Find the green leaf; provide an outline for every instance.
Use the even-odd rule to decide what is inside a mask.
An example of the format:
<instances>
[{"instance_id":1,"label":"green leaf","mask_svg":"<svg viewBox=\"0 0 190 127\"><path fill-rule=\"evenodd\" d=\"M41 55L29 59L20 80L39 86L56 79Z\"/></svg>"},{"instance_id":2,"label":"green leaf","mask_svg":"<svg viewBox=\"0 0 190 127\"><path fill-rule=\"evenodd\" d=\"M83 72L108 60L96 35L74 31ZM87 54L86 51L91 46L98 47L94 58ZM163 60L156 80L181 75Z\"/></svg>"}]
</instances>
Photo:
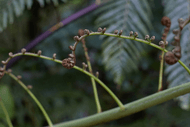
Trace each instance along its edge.
<instances>
[{"instance_id":1,"label":"green leaf","mask_svg":"<svg viewBox=\"0 0 190 127\"><path fill-rule=\"evenodd\" d=\"M25 4L27 7L27 9L31 9L31 8L33 4L33 0L1 0L0 5L0 32L1 32L7 27L7 23L9 20L9 23L13 23L14 13L17 17L20 16L22 14L25 8ZM45 2L50 3L52 1L55 6L58 6L59 3L58 0L37 0L42 8L43 6L44 8ZM65 0L64 2L66 2Z\"/></svg>"},{"instance_id":2,"label":"green leaf","mask_svg":"<svg viewBox=\"0 0 190 127\"><path fill-rule=\"evenodd\" d=\"M151 20L152 14L151 9L148 1L146 0L143 1L139 0L124 0L114 1L112 0L104 6L100 7L94 14L99 15L99 16L95 22L97 27L107 27L106 33L107 32L113 33L115 29L119 30L123 29L123 35L128 35L130 31L138 32L139 36L144 38L145 35L148 34L150 29L152 29L152 24L150 18ZM101 39L104 39L104 43L102 44L103 58L103 62L107 71L111 72L114 78L114 82L120 85L121 85L126 78L127 77L123 76L133 71L137 71L139 62L142 58L142 53L145 51L146 47L143 43L135 42L130 40L114 38L112 37L100 36Z\"/></svg>"}]
</instances>

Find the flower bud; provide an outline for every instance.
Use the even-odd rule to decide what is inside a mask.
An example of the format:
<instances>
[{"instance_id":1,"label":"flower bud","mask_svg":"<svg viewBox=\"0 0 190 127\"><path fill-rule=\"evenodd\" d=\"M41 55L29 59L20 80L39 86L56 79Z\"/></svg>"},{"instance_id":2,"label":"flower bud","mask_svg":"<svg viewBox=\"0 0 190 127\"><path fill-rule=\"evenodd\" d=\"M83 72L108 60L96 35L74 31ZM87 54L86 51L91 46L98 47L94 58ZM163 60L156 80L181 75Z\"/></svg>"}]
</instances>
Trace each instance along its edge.
<instances>
[{"instance_id":1,"label":"flower bud","mask_svg":"<svg viewBox=\"0 0 190 127\"><path fill-rule=\"evenodd\" d=\"M21 51L24 55L26 51L26 49L24 48L22 48Z\"/></svg>"}]
</instances>

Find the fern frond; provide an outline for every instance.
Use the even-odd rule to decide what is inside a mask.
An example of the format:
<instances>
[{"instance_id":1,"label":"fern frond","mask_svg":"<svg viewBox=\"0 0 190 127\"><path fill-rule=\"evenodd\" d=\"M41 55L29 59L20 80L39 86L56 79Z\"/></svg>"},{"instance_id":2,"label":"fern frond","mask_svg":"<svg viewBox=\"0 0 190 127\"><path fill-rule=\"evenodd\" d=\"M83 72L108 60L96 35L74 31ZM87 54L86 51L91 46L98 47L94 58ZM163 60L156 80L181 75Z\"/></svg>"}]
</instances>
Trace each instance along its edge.
<instances>
[{"instance_id":1,"label":"fern frond","mask_svg":"<svg viewBox=\"0 0 190 127\"><path fill-rule=\"evenodd\" d=\"M172 31L174 29L178 29L178 19L181 18L186 19L190 14L190 12L188 12L188 6L189 4L187 0L183 0L177 1L179 0L172 1L164 0L165 6L165 12L164 10L165 15L169 17L171 20L171 29ZM173 87L178 85L181 84L186 83L190 81L190 77L189 75L179 63L177 63L171 66L166 66L165 73L168 74L169 87ZM182 33L181 38L181 42L180 40L182 53L181 61L185 63L188 66L190 62L190 46L189 39L190 41L189 34L189 29L187 25L183 30ZM185 109L189 109L190 107L190 94L186 94L177 98L180 102L180 104L181 108ZM168 42L172 42L174 37L174 35L171 30L168 36L167 39Z\"/></svg>"},{"instance_id":2,"label":"fern frond","mask_svg":"<svg viewBox=\"0 0 190 127\"><path fill-rule=\"evenodd\" d=\"M33 2L33 0L1 0L0 5L0 32L2 32L7 26L8 21L11 25L12 24L14 20L13 21L14 17L14 13L16 16L20 16L23 12L25 8L25 4L27 7L27 9L31 9ZM45 2L47 3L50 3L52 1L56 7L58 4L58 0L37 0L42 8L43 6L44 8ZM64 2L66 1L64 0L63 0Z\"/></svg>"},{"instance_id":3,"label":"fern frond","mask_svg":"<svg viewBox=\"0 0 190 127\"><path fill-rule=\"evenodd\" d=\"M104 6L98 9L95 13L96 14L100 15L95 22L97 25L97 27L102 26L100 27L105 27L108 29L105 31L112 33L117 29L120 30L122 29L124 35L128 35L130 31L138 32L140 37L140 38L144 38L145 35L149 33L149 31L152 27L151 19L152 15L151 9L149 4L147 0L143 0L143 2L140 0L124 0L114 1L112 0ZM111 72L111 73L114 77L114 82L120 85L122 84L122 83L125 79L125 74L130 72L133 71L138 70L138 64L141 58L142 54L145 50L146 46L140 43L129 40L120 39L116 38L102 36L99 38L104 39L104 43L102 44L103 54L102 52L103 58L103 62L105 65L105 69Z\"/></svg>"}]
</instances>

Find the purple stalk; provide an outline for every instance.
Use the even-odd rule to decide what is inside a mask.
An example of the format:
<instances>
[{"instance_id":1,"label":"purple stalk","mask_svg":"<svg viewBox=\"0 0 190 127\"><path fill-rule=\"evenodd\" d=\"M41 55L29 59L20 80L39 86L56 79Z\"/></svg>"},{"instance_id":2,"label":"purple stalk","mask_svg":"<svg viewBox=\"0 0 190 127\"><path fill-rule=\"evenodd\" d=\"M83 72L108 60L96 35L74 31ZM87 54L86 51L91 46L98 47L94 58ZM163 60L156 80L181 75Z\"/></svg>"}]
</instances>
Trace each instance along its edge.
<instances>
[{"instance_id":1,"label":"purple stalk","mask_svg":"<svg viewBox=\"0 0 190 127\"><path fill-rule=\"evenodd\" d=\"M40 35L32 41L26 46L24 48L27 50L25 51L29 51L42 41L52 34L55 31L59 29L65 25L66 25L75 20L88 13L94 10L101 5L98 5L94 3L94 4L91 5L75 13L67 18L63 20L59 23L55 25L48 30L42 34ZM19 57L12 58L7 65L7 68L9 68L16 62L24 56L17 56Z\"/></svg>"}]
</instances>

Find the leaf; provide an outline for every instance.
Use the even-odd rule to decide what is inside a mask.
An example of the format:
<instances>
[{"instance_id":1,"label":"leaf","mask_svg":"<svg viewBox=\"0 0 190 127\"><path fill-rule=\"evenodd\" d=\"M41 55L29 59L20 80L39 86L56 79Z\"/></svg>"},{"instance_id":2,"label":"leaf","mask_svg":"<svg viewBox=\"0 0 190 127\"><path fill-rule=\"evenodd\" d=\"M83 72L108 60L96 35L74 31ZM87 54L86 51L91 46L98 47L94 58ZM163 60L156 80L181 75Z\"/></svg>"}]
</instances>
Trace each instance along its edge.
<instances>
[{"instance_id":1,"label":"leaf","mask_svg":"<svg viewBox=\"0 0 190 127\"><path fill-rule=\"evenodd\" d=\"M27 9L31 9L31 8L33 4L33 0L1 0L0 5L0 32L2 32L7 26L7 22L11 23L12 24L14 20L13 21L14 17L14 13L17 17L20 16L22 14L25 8L25 4L27 7ZM44 8L45 2L50 3L52 1L55 6L58 6L59 3L58 0L37 0L42 8L43 6ZM67 0L63 1L66 2L66 1Z\"/></svg>"},{"instance_id":2,"label":"leaf","mask_svg":"<svg viewBox=\"0 0 190 127\"><path fill-rule=\"evenodd\" d=\"M187 18L189 14L188 10L189 8L189 4L187 0L183 0L177 1L179 0L172 1L164 0L165 6L164 11L165 15L169 17L171 20L171 29L169 34L168 35L167 40L170 42L172 42L174 37L174 35L172 32L173 29L178 29L179 24L178 23L178 19L181 18L185 19ZM168 74L168 78L167 80L169 83L169 87L173 87L184 83L190 82L190 77L186 70L178 63L175 64L170 66L168 65L166 65L165 74ZM189 32L188 25L184 27L183 31L182 29L181 40L181 50L182 55L181 60L187 67L189 67L190 59L190 53ZM177 101L178 99L180 103L180 107L187 110L188 109L190 109L190 94L186 94L177 98Z\"/></svg>"},{"instance_id":3,"label":"leaf","mask_svg":"<svg viewBox=\"0 0 190 127\"><path fill-rule=\"evenodd\" d=\"M152 29L152 24L150 18L151 20L152 14L151 9L148 1L146 0L143 1L139 0L124 0L114 1L112 0L104 6L100 7L94 14L99 15L95 22L97 27L107 27L106 33L107 32L113 33L115 29L119 30L123 29L123 35L128 35L130 31L138 32L139 36L144 38L145 35L148 34L150 29ZM103 54L102 52L103 58L103 62L105 66L105 69L110 72L114 77L114 82L120 85L122 84L126 77L124 75L133 71L137 71L138 69L138 64L139 62L142 58L142 53L145 51L146 47L144 44L137 42L129 40L103 36L100 36L101 39L104 39L104 43L102 44Z\"/></svg>"},{"instance_id":4,"label":"leaf","mask_svg":"<svg viewBox=\"0 0 190 127\"><path fill-rule=\"evenodd\" d=\"M2 102L3 100L4 106L5 106L8 113L9 114L10 118L14 116L14 114L15 110L13 97L8 86L6 85L1 84L0 87L0 95ZM5 119L5 115L1 107L0 108L0 118Z\"/></svg>"}]
</instances>

